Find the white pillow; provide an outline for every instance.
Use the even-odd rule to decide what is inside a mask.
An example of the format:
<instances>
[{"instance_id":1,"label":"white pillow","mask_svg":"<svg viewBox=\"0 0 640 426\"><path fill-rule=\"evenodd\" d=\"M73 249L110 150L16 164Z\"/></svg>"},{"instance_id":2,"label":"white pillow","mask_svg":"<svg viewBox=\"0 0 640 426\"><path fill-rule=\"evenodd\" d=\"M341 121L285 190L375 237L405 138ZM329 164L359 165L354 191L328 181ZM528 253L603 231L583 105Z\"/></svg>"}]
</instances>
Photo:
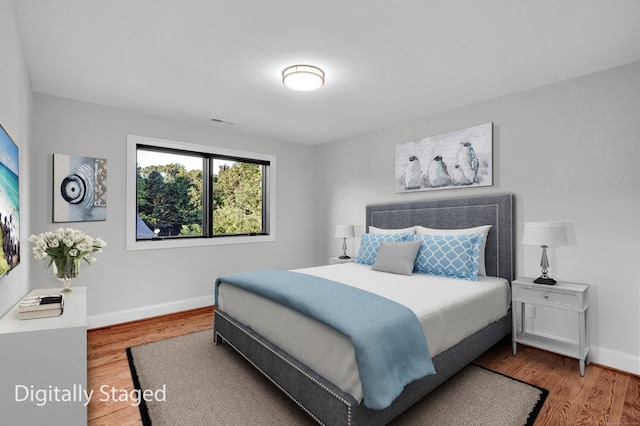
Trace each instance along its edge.
<instances>
[{"instance_id":1,"label":"white pillow","mask_svg":"<svg viewBox=\"0 0 640 426\"><path fill-rule=\"evenodd\" d=\"M424 227L419 225L414 227L417 235L452 236L468 234L484 234L484 239L480 249L479 269L478 276L486 276L485 255L485 250L488 232L493 225L487 225L470 228L460 229L436 229Z\"/></svg>"},{"instance_id":2,"label":"white pillow","mask_svg":"<svg viewBox=\"0 0 640 426\"><path fill-rule=\"evenodd\" d=\"M399 229L390 229L378 228L373 226L369 226L369 233L374 234L391 234L406 233L415 234L415 226Z\"/></svg>"}]
</instances>

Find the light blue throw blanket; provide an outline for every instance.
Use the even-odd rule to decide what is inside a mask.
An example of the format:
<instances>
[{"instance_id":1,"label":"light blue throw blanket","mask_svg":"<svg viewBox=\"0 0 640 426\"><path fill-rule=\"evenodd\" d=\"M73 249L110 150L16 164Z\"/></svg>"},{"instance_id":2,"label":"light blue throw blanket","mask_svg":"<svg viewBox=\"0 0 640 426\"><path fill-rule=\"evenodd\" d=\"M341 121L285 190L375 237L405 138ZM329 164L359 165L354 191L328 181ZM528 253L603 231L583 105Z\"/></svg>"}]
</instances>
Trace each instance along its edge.
<instances>
[{"instance_id":1,"label":"light blue throw blanket","mask_svg":"<svg viewBox=\"0 0 640 426\"><path fill-rule=\"evenodd\" d=\"M417 317L409 308L396 302L369 292L333 281L297 272L281 270L259 270L218 277L215 287L215 304L218 305L218 289L220 282L228 283L282 304L311 317L342 333L350 339L355 349L355 356L362 386L364 404L369 408L379 410L388 407L410 382L435 372L423 330Z\"/></svg>"}]
</instances>

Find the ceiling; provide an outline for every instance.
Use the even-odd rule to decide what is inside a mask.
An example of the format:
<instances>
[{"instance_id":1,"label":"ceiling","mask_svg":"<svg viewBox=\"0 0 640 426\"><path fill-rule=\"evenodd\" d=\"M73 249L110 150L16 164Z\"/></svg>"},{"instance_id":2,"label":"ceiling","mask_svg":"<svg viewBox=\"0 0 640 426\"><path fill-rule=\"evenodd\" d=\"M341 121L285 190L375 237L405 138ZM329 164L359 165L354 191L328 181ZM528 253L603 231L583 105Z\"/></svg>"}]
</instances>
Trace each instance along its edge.
<instances>
[{"instance_id":1,"label":"ceiling","mask_svg":"<svg viewBox=\"0 0 640 426\"><path fill-rule=\"evenodd\" d=\"M319 1L297 0L13 0L33 91L42 93L222 127L278 139L313 145L347 138L439 112L640 60L640 0L539 0L531 1L495 0L331 0ZM314 92L296 92L282 85L281 72L286 66L302 63L320 66L326 73L326 85Z\"/></svg>"}]
</instances>

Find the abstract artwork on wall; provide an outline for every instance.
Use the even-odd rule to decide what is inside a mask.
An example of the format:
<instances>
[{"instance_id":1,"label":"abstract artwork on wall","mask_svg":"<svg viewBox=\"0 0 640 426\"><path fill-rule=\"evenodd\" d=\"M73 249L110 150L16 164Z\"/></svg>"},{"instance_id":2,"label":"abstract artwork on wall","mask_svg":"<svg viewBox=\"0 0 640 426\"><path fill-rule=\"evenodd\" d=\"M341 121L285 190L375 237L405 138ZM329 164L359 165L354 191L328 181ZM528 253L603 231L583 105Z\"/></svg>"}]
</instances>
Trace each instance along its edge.
<instances>
[{"instance_id":1,"label":"abstract artwork on wall","mask_svg":"<svg viewBox=\"0 0 640 426\"><path fill-rule=\"evenodd\" d=\"M400 193L431 190L446 189L492 185L492 122L480 125L433 136L424 137L409 141L396 144L395 151L395 192Z\"/></svg>"},{"instance_id":2,"label":"abstract artwork on wall","mask_svg":"<svg viewBox=\"0 0 640 426\"><path fill-rule=\"evenodd\" d=\"M106 220L107 168L106 159L58 154L53 154L53 169L54 173L53 182L53 222L101 221Z\"/></svg>"}]
</instances>

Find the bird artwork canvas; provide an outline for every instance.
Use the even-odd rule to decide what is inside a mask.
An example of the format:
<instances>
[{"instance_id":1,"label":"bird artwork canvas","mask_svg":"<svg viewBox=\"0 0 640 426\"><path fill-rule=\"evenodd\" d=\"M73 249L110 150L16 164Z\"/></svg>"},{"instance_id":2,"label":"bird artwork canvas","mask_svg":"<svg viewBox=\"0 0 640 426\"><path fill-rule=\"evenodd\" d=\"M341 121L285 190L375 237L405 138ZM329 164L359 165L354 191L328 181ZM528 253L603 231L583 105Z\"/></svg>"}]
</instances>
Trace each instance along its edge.
<instances>
[{"instance_id":1,"label":"bird artwork canvas","mask_svg":"<svg viewBox=\"0 0 640 426\"><path fill-rule=\"evenodd\" d=\"M395 151L395 193L482 186L491 186L493 174L492 166L493 122L432 136L424 137L396 144Z\"/></svg>"}]
</instances>

